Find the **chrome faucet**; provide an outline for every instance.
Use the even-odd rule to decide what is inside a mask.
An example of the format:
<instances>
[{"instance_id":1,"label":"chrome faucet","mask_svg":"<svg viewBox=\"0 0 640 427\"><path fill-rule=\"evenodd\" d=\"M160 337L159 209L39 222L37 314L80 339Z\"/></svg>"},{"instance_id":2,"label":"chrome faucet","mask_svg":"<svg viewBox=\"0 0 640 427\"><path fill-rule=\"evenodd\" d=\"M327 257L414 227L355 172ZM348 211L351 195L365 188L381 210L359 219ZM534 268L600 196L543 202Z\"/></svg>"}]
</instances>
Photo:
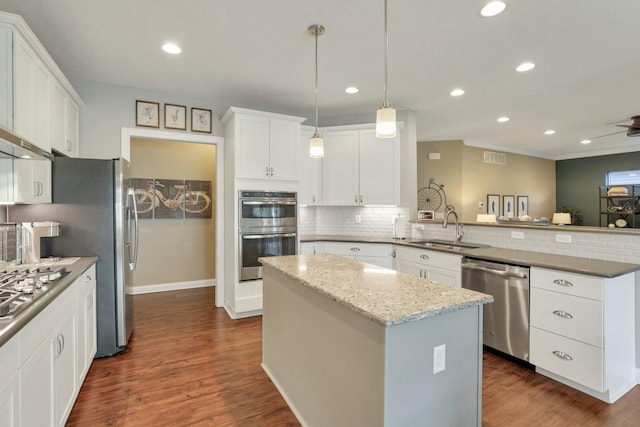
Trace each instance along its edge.
<instances>
[{"instance_id":1,"label":"chrome faucet","mask_svg":"<svg viewBox=\"0 0 640 427\"><path fill-rule=\"evenodd\" d=\"M453 206L449 205L446 209L444 220L441 228L447 228L448 224L448 219L450 214L453 214L455 219L455 226L456 240L461 241L464 235L463 226L464 225L459 222L459 218Z\"/></svg>"}]
</instances>

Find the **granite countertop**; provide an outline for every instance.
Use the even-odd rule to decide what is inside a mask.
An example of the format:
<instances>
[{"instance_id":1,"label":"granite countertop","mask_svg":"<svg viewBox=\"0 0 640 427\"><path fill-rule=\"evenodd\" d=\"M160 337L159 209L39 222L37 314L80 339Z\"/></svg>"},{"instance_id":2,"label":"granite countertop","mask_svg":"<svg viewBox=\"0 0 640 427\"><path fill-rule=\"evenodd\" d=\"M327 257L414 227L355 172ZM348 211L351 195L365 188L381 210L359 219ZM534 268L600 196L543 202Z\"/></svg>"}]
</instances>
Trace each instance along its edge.
<instances>
[{"instance_id":1,"label":"granite countertop","mask_svg":"<svg viewBox=\"0 0 640 427\"><path fill-rule=\"evenodd\" d=\"M331 254L318 254L316 255L300 255L276 257L266 257L258 259L266 269L272 267L291 279L384 326L390 326L436 316L493 301L493 296L442 284L369 264L359 262Z\"/></svg>"},{"instance_id":2,"label":"granite countertop","mask_svg":"<svg viewBox=\"0 0 640 427\"><path fill-rule=\"evenodd\" d=\"M605 278L611 278L640 270L640 265L611 261L534 252L511 249L497 248L490 247L473 249L465 248L456 248L456 250L433 246L430 247L417 243L425 239L396 239L389 237L372 237L337 235L310 235L301 237L301 242L310 241L328 241L374 243L389 243L434 251L453 253L464 256L490 261L553 269Z\"/></svg>"},{"instance_id":3,"label":"granite countertop","mask_svg":"<svg viewBox=\"0 0 640 427\"><path fill-rule=\"evenodd\" d=\"M0 320L0 346L4 345L8 341L54 300L59 295L66 289L87 269L99 259L93 256L91 257L83 257L63 258L56 262L50 263L44 263L45 266L64 266L69 273L64 277L52 288L21 312L13 318L9 320ZM19 267L31 267L43 264L23 264Z\"/></svg>"}]
</instances>

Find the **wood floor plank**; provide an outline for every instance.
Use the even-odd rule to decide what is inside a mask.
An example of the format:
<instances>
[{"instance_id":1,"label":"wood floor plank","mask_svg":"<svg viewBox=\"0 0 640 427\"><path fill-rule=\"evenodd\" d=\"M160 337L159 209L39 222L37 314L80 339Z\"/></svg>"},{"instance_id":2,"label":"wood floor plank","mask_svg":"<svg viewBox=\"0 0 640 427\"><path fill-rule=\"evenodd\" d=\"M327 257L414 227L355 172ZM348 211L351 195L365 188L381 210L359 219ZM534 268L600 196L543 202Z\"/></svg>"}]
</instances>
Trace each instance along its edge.
<instances>
[{"instance_id":1,"label":"wood floor plank","mask_svg":"<svg viewBox=\"0 0 640 427\"><path fill-rule=\"evenodd\" d=\"M261 367L261 316L232 321L223 310L214 307L214 288L201 288L180 291L138 295L134 297L134 334L126 351L117 356L94 360L66 426L115 426L120 427L199 426L284 427L300 425ZM546 426L555 427L640 426L640 387L636 387L612 406L540 375L531 370L485 351L483 366L483 427Z\"/></svg>"}]
</instances>

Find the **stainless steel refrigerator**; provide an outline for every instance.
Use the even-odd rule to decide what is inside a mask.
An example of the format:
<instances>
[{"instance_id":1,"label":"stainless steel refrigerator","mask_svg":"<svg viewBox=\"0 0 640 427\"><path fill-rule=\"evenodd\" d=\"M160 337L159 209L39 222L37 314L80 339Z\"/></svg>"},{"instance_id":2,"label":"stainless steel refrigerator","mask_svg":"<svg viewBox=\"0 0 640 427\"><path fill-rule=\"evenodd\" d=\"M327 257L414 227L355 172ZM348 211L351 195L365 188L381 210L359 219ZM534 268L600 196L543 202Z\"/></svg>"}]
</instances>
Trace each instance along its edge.
<instances>
[{"instance_id":1,"label":"stainless steel refrigerator","mask_svg":"<svg viewBox=\"0 0 640 427\"><path fill-rule=\"evenodd\" d=\"M52 167L52 204L12 206L9 210L9 217L12 222L54 220L60 222L60 235L54 238L42 239L42 256L58 256L62 257L81 256L98 256L97 269L97 357L114 355L125 349L133 332L133 312L132 277L137 263L138 233L137 211L133 191L130 187L129 163L125 159L105 160L55 157Z\"/></svg>"}]
</instances>

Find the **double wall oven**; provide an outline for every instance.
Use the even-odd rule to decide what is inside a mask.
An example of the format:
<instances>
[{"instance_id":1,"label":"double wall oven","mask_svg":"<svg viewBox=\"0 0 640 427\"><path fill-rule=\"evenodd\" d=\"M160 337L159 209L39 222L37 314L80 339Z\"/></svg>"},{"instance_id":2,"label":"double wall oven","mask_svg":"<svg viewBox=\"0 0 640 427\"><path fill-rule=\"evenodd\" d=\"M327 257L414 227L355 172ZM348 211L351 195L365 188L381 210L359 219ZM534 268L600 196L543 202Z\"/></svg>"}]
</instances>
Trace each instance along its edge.
<instances>
[{"instance_id":1,"label":"double wall oven","mask_svg":"<svg viewBox=\"0 0 640 427\"><path fill-rule=\"evenodd\" d=\"M262 278L262 267L258 259L261 257L291 255L296 254L297 231L297 201L295 192L239 191L239 241L240 281L255 280Z\"/></svg>"}]
</instances>

